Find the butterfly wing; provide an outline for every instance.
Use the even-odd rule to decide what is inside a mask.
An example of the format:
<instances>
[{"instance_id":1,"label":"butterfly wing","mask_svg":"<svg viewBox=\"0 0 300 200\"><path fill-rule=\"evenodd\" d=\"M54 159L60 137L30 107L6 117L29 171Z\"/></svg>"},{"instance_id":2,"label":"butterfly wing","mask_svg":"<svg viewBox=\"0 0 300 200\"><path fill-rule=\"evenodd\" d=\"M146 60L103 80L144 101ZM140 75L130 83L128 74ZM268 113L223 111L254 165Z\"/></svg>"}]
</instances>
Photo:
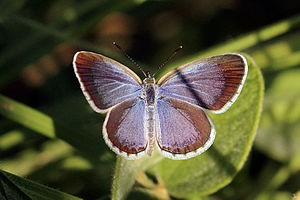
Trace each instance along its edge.
<instances>
[{"instance_id":1,"label":"butterfly wing","mask_svg":"<svg viewBox=\"0 0 300 200\"><path fill-rule=\"evenodd\" d=\"M129 159L136 159L144 155L147 147L148 141L144 128L145 108L145 102L137 96L143 91L141 86L142 82L136 74L123 65L111 59L101 55L89 52L82 51L75 54L73 64L75 73L79 81L82 90L91 107L97 112L103 113L108 111L103 126L103 137L108 146L116 153Z\"/></svg>"},{"instance_id":2,"label":"butterfly wing","mask_svg":"<svg viewBox=\"0 0 300 200\"><path fill-rule=\"evenodd\" d=\"M169 158L177 160L187 159L198 155L207 150L212 144L214 140L216 131L213 124L208 116L200 107L193 105L181 100L166 97L157 99L157 118L157 134L156 138L157 144L163 155Z\"/></svg>"},{"instance_id":3,"label":"butterfly wing","mask_svg":"<svg viewBox=\"0 0 300 200\"><path fill-rule=\"evenodd\" d=\"M110 108L125 100L129 99L133 97L137 97L141 92L142 88L141 86L142 82L138 76L128 68L121 64L111 59L101 55L94 53L82 51L76 53L74 57L73 64L75 73L79 81L82 90L86 98L91 106L96 112L105 113Z\"/></svg>"},{"instance_id":4,"label":"butterfly wing","mask_svg":"<svg viewBox=\"0 0 300 200\"><path fill-rule=\"evenodd\" d=\"M248 69L246 60L242 55L236 54L223 54L198 60L179 67L163 76L158 82L160 95L170 97L188 102L209 110L215 113L221 113L226 111L236 99L241 91L247 75Z\"/></svg>"},{"instance_id":5,"label":"butterfly wing","mask_svg":"<svg viewBox=\"0 0 300 200\"><path fill-rule=\"evenodd\" d=\"M145 133L145 103L143 99L137 98L131 98L119 104L111 109L108 113L105 120L103 127L103 135L106 142L109 147L116 153L128 159L136 159L142 157L145 153L148 143L148 139Z\"/></svg>"}]
</instances>

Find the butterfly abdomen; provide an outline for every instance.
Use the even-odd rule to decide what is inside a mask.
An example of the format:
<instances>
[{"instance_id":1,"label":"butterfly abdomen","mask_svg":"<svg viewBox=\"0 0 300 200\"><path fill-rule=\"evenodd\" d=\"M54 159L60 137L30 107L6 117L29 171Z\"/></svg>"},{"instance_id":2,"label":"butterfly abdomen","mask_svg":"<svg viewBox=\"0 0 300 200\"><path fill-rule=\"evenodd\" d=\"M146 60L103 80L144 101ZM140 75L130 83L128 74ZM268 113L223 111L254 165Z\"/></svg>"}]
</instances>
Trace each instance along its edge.
<instances>
[{"instance_id":1,"label":"butterfly abdomen","mask_svg":"<svg viewBox=\"0 0 300 200\"><path fill-rule=\"evenodd\" d=\"M154 145L155 125L155 118L154 111L155 111L154 107L151 106L146 108L146 133L149 139L148 140L148 144L147 153L150 157L152 154Z\"/></svg>"}]
</instances>

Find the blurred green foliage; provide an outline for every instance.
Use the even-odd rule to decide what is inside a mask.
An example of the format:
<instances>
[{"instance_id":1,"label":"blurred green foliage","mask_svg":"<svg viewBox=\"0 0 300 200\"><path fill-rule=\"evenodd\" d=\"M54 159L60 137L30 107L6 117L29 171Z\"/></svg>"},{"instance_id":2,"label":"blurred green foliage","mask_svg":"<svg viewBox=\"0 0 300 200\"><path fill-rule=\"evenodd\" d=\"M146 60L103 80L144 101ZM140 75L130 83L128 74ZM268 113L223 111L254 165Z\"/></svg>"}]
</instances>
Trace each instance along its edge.
<instances>
[{"instance_id":1,"label":"blurred green foliage","mask_svg":"<svg viewBox=\"0 0 300 200\"><path fill-rule=\"evenodd\" d=\"M61 1L19 0L1 0L0 5L0 93L0 146L0 199L119 199L129 195L126 199L256 199L260 200L275 199L281 200L290 199L300 188L300 83L300 4L294 1L275 1L270 2L226 0L222 1L198 0L174 0L158 1L136 0L65 0ZM98 52L120 61L128 66L133 65L110 44L117 40L126 51L140 63L145 63L144 69L154 72L158 65L179 45L184 45L183 49L169 66L163 70L160 75L174 67L198 58L226 52L244 52L253 58L247 56L251 69L241 96L231 109L221 115L211 115L217 127L217 137L214 145L208 152L188 161L172 161L164 159L155 153L153 157L131 162L118 158L105 145L101 135L101 128L104 116L93 112L82 95L71 65L73 54L79 50L88 50ZM256 65L261 69L265 84L264 105L252 152L248 156L254 137L260 109L262 90L262 81L259 70ZM225 160L232 162L235 169L224 175ZM222 152L217 165L209 161L215 155L217 150ZM228 121L234 125L227 125ZM137 72L134 67L129 67Z\"/></svg>"}]
</instances>

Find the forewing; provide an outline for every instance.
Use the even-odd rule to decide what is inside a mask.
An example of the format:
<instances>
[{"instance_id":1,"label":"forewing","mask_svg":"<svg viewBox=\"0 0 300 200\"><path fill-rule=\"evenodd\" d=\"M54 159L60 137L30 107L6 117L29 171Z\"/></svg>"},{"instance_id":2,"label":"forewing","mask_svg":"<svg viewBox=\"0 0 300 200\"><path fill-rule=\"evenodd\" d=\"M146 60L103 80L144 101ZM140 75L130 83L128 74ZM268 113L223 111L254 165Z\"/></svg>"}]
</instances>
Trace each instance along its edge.
<instances>
[{"instance_id":1,"label":"forewing","mask_svg":"<svg viewBox=\"0 0 300 200\"><path fill-rule=\"evenodd\" d=\"M108 113L106 117L105 121L103 125L103 134L105 141L110 148L116 153L129 159L135 159L139 158L144 155L147 147L148 141L147 135L145 133L145 104L143 100L139 98L132 98L121 103L111 109Z\"/></svg>"},{"instance_id":2,"label":"forewing","mask_svg":"<svg viewBox=\"0 0 300 200\"><path fill-rule=\"evenodd\" d=\"M137 97L140 93L142 88L141 86L142 82L138 76L128 68L121 64L111 59L101 55L94 53L81 51L75 54L73 62L74 70L77 77L80 83L83 92L86 98L93 109L97 112L104 113L111 107L123 101L133 97Z\"/></svg>"},{"instance_id":3,"label":"forewing","mask_svg":"<svg viewBox=\"0 0 300 200\"><path fill-rule=\"evenodd\" d=\"M187 159L198 155L207 150L212 144L214 140L215 136L215 129L213 124L206 113L199 107L180 100L175 99L171 98L161 98L157 100L157 144L163 155L169 158L177 160Z\"/></svg>"},{"instance_id":4,"label":"forewing","mask_svg":"<svg viewBox=\"0 0 300 200\"><path fill-rule=\"evenodd\" d=\"M224 54L198 60L179 67L163 76L158 82L159 88L159 95L166 96L182 100L199 106L215 113L221 113L226 111L236 99L241 91L247 75L248 69L246 60L242 55L236 54Z\"/></svg>"}]
</instances>

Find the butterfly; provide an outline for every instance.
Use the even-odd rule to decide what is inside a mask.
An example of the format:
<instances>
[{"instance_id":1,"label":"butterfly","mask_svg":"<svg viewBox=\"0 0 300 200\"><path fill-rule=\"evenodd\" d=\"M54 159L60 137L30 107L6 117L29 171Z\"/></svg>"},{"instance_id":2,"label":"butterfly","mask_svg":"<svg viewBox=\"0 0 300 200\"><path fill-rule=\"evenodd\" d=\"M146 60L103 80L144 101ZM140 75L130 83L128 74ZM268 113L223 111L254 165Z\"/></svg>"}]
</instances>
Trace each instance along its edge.
<instances>
[{"instance_id":1,"label":"butterfly","mask_svg":"<svg viewBox=\"0 0 300 200\"><path fill-rule=\"evenodd\" d=\"M206 111L217 114L225 112L235 101L239 95L246 79L248 71L247 61L242 55L233 53L223 54L197 60L176 68L156 81L153 75L147 73L143 81L130 69L114 60L99 54L83 51L75 53L73 67L83 93L93 110L99 113L107 113L102 130L104 140L111 150L117 154L131 160L141 158L147 154L151 156L155 147L165 157L176 160L182 160L194 157L206 151L212 144L215 138L216 131L213 123Z\"/></svg>"}]
</instances>

